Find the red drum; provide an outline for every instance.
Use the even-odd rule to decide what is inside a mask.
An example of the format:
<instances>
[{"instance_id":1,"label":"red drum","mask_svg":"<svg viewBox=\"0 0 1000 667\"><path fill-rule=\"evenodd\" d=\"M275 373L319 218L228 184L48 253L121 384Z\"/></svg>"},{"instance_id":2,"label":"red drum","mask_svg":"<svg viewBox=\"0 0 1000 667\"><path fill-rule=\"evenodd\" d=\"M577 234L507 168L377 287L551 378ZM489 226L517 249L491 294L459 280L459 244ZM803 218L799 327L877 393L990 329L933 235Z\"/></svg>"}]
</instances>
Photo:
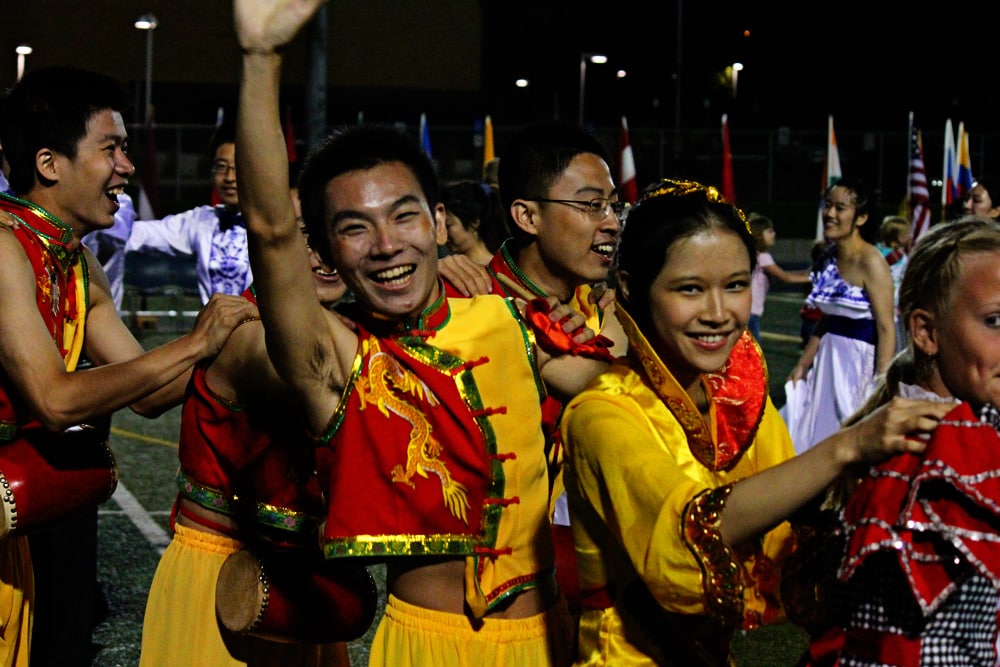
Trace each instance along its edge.
<instances>
[{"instance_id":1,"label":"red drum","mask_svg":"<svg viewBox=\"0 0 1000 667\"><path fill-rule=\"evenodd\" d=\"M293 548L256 553L250 550L240 550L228 556L219 573L216 591L216 613L223 626L233 632L252 635L275 641L321 644L356 639L365 633L375 618L378 592L374 579L366 567L341 561L326 561L318 550Z\"/></svg>"},{"instance_id":2,"label":"red drum","mask_svg":"<svg viewBox=\"0 0 1000 667\"><path fill-rule=\"evenodd\" d=\"M105 502L111 497L117 487L118 471L114 455L108 444L109 421L95 426L86 424L72 427L60 433L53 433L39 429L30 429L19 432L14 440L0 444L0 538L10 534L26 534L72 516L78 512Z\"/></svg>"}]
</instances>

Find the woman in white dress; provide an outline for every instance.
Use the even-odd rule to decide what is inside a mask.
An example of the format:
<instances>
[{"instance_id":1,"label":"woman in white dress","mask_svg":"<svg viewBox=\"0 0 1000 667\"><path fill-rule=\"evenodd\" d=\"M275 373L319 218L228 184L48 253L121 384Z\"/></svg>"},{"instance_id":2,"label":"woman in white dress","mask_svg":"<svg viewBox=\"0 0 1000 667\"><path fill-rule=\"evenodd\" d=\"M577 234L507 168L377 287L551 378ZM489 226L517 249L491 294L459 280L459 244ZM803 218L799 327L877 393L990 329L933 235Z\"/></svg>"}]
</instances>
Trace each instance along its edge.
<instances>
[{"instance_id":1,"label":"woman in white dress","mask_svg":"<svg viewBox=\"0 0 1000 667\"><path fill-rule=\"evenodd\" d=\"M797 452L802 452L840 428L841 422L856 411L871 392L876 376L885 372L896 349L895 330L894 287L888 263L877 248L862 237L861 228L869 218L869 199L867 187L859 181L841 179L826 191L823 210L824 236L831 244L812 275L813 288L805 302L822 310L821 320L785 384L786 404L781 412L788 426Z\"/></svg>"}]
</instances>

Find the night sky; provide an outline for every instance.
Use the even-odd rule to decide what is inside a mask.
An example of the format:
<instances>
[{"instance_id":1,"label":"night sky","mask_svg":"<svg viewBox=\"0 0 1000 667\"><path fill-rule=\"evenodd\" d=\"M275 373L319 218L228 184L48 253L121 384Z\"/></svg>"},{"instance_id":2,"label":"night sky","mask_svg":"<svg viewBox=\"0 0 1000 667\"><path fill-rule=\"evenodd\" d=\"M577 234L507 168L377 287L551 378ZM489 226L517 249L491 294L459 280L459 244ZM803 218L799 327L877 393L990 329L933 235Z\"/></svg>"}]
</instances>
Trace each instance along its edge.
<instances>
[{"instance_id":1,"label":"night sky","mask_svg":"<svg viewBox=\"0 0 1000 667\"><path fill-rule=\"evenodd\" d=\"M949 117L983 133L995 127L996 42L991 23L981 11L961 10L952 16L942 16L940 8L886 7L887 3L860 2L804 3L718 2L682 0L681 110L684 127L715 126L724 111L741 127L810 129L824 126L827 114L834 114L838 129L905 130L908 111L915 111L918 124L937 129ZM625 113L632 124L672 125L676 100L678 0L653 4L648 2L534 1L516 0L508 2L484 2L484 84L492 91L502 91L516 75L531 79L535 106L559 108L576 117L580 52L605 52L611 60L608 65L587 68L587 116L602 125ZM730 80L721 76L727 65L737 61L744 63L734 101ZM617 82L613 70L624 66L629 77Z\"/></svg>"}]
</instances>

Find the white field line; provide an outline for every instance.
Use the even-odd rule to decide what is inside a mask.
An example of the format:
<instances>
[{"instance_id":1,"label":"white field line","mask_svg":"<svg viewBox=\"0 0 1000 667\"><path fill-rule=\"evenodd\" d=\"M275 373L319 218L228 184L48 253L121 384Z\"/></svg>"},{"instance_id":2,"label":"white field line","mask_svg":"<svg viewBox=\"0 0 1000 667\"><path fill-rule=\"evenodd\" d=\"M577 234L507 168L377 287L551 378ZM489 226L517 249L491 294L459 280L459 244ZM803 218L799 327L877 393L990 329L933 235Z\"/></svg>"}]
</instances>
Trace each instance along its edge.
<instances>
[{"instance_id":1,"label":"white field line","mask_svg":"<svg viewBox=\"0 0 1000 667\"><path fill-rule=\"evenodd\" d=\"M123 512L141 532L149 544L155 548L161 556L172 537L159 525L138 501L119 480L116 490L112 498L119 506Z\"/></svg>"}]
</instances>

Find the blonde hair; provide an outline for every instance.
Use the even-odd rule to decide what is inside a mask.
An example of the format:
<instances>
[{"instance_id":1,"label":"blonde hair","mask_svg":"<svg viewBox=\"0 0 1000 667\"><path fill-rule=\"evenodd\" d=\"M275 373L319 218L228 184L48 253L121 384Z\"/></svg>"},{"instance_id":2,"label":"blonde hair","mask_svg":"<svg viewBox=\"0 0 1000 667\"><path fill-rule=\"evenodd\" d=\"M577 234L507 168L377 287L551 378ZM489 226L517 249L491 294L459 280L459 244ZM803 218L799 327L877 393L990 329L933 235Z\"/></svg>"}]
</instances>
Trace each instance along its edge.
<instances>
[{"instance_id":1,"label":"blonde hair","mask_svg":"<svg viewBox=\"0 0 1000 667\"><path fill-rule=\"evenodd\" d=\"M903 243L902 239L910 230L911 225L907 219L901 216L892 215L884 217L879 229L879 238L883 245L890 247L894 249L900 247Z\"/></svg>"}]
</instances>

